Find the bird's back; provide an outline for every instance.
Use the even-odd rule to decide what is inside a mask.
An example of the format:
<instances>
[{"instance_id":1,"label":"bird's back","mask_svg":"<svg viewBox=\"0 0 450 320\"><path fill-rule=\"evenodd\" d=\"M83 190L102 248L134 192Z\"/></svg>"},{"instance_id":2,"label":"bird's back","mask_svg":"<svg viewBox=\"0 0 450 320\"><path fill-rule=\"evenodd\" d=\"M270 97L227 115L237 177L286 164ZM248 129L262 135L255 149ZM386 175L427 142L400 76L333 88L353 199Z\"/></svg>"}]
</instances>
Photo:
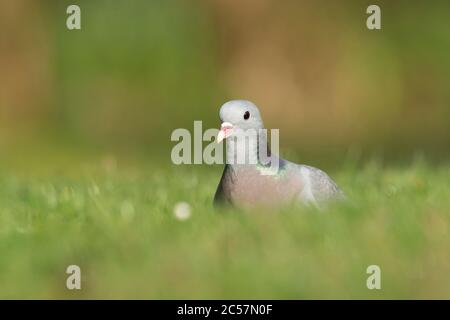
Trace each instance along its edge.
<instances>
[{"instance_id":1,"label":"bird's back","mask_svg":"<svg viewBox=\"0 0 450 320\"><path fill-rule=\"evenodd\" d=\"M343 197L343 193L334 181L323 171L317 168L311 166L305 165L296 165L301 173L303 178L305 182L305 190L302 192L310 192L310 196L313 198L307 200L320 201L325 201Z\"/></svg>"}]
</instances>

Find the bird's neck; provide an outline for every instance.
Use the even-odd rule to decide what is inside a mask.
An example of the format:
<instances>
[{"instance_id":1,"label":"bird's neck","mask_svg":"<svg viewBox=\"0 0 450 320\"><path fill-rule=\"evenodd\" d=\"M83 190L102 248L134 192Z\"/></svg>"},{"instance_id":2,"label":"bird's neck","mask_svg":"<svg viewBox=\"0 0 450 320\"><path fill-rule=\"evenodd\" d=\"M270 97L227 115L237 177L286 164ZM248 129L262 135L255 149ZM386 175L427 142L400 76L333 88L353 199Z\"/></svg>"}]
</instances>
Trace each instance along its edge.
<instances>
[{"instance_id":1,"label":"bird's neck","mask_svg":"<svg viewBox=\"0 0 450 320\"><path fill-rule=\"evenodd\" d=\"M227 163L234 168L238 168L248 166L264 165L268 162L271 155L267 140L267 134L265 130L261 130L253 134L238 134L228 138L226 145L227 153L226 157Z\"/></svg>"}]
</instances>

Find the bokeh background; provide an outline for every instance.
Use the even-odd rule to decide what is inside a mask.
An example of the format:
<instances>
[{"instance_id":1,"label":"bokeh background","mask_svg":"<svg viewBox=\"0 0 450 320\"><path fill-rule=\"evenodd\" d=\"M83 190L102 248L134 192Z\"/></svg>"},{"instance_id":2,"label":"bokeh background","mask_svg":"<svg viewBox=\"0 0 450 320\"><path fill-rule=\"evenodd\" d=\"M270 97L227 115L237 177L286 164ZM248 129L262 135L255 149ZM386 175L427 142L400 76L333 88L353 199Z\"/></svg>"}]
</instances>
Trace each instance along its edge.
<instances>
[{"instance_id":1,"label":"bokeh background","mask_svg":"<svg viewBox=\"0 0 450 320\"><path fill-rule=\"evenodd\" d=\"M0 3L0 298L360 298L450 298L450 199L450 1L390 1L160 0L13 0ZM270 210L255 215L232 211L222 215L213 210L211 203L223 166L176 166L170 161L171 133L176 128L193 128L193 120L203 120L203 128L218 128L218 109L227 99L249 99L259 105L267 128L280 128L280 150L290 160L324 168L346 193L350 201L319 213L312 207L287 208L278 215ZM66 269L72 263L82 267L82 290L76 292L66 290ZM382 290L366 290L366 268L373 263L382 266ZM366 7L377 3L382 9L382 30L366 29ZM71 3L80 5L82 30L66 30L66 9ZM182 201L191 205L191 218L179 222L173 208Z\"/></svg>"},{"instance_id":2,"label":"bokeh background","mask_svg":"<svg viewBox=\"0 0 450 320\"><path fill-rule=\"evenodd\" d=\"M280 128L281 150L297 154L299 160L337 165L349 160L375 156L386 161L407 161L419 154L436 162L447 158L450 150L450 2L443 1L375 1L382 9L382 30L369 31L366 27L366 7L374 1L281 1L259 0L234 1L226 0L202 1L102 1L76 1L81 8L82 30L69 31L66 27L66 7L75 1L42 1L22 0L0 2L0 146L4 157L32 159L42 155L48 163L57 158L56 154L109 153L123 155L139 154L145 158L169 161L172 130L179 127L192 128L194 120L203 120L205 128L218 126L218 108L227 100L239 98L252 100L261 107L267 128Z\"/></svg>"}]
</instances>

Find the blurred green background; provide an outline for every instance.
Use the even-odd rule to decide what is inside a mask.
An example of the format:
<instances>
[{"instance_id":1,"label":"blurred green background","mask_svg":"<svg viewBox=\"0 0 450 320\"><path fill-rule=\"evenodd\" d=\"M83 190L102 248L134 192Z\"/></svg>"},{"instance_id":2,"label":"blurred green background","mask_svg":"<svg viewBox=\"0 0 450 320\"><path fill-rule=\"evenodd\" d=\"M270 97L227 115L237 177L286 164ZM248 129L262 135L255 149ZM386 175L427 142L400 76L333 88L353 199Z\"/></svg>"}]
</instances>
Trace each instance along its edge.
<instances>
[{"instance_id":1,"label":"blurred green background","mask_svg":"<svg viewBox=\"0 0 450 320\"><path fill-rule=\"evenodd\" d=\"M410 298L450 298L449 282L450 204L450 1L279 1L271 0L151 1L123 0L49 1L20 0L0 2L0 298ZM267 128L280 128L280 151L290 160L324 168L348 195L350 202L318 212L315 208L295 207L279 212L217 214L210 206L223 166L176 166L170 161L171 133L175 128L193 128L193 120L204 120L203 129L219 127L218 108L230 99L248 99L259 105ZM65 287L67 265L80 264L83 279L82 290L74 292ZM366 266L377 263L382 269L382 291L366 289ZM382 8L382 30L371 31L366 28L367 6L376 3ZM66 29L66 6L76 3L81 7L81 30ZM178 221L172 212L176 203L183 201L191 206L192 216L186 221Z\"/></svg>"},{"instance_id":2,"label":"blurred green background","mask_svg":"<svg viewBox=\"0 0 450 320\"><path fill-rule=\"evenodd\" d=\"M386 160L409 159L419 152L431 159L444 159L449 155L450 137L450 33L450 2L402 1L376 1L382 11L382 30L369 31L366 27L366 8L372 1L277 1L261 0L239 1L218 0L214 1L75 1L81 8L82 30L69 31L66 27L66 7L74 1L22 1L4 1L0 6L0 145L6 154L32 149L35 155L50 145L80 152L84 150L136 154L151 158L157 155L168 162L171 147L170 134L177 127L192 128L193 120L203 120L205 128L218 126L218 108L227 100L239 98L252 100L261 107L267 128L281 128L281 149L297 154L302 160L339 163L355 153L359 157L376 155Z\"/></svg>"}]
</instances>

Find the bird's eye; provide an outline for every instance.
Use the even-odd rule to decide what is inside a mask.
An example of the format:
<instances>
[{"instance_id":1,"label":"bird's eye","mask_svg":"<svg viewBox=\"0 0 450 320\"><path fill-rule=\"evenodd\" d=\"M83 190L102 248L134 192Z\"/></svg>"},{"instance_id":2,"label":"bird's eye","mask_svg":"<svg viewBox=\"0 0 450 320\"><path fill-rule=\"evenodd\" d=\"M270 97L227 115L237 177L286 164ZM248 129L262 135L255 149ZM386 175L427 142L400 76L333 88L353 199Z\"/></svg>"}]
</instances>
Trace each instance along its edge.
<instances>
[{"instance_id":1,"label":"bird's eye","mask_svg":"<svg viewBox=\"0 0 450 320\"><path fill-rule=\"evenodd\" d=\"M244 119L247 120L249 119L250 115L249 111L246 111L244 114Z\"/></svg>"}]
</instances>

